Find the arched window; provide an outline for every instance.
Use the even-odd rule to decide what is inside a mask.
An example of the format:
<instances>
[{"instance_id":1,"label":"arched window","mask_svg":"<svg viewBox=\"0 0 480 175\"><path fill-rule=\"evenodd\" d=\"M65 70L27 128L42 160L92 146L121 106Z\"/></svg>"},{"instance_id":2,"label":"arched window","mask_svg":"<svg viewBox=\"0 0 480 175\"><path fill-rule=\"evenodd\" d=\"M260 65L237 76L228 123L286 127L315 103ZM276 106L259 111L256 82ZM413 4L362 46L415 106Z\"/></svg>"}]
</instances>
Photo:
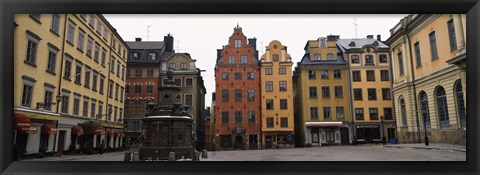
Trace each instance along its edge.
<instances>
[{"instance_id":1,"label":"arched window","mask_svg":"<svg viewBox=\"0 0 480 175\"><path fill-rule=\"evenodd\" d=\"M455 87L455 92L457 100L456 99L457 105L457 109L460 122L460 126L461 128L465 128L466 126L466 112L463 95L463 91L461 81L457 81Z\"/></svg>"},{"instance_id":2,"label":"arched window","mask_svg":"<svg viewBox=\"0 0 480 175\"><path fill-rule=\"evenodd\" d=\"M421 114L423 118L424 123L425 121L425 126L423 127L430 128L431 128L430 118L429 114L429 110L427 94L423 91L419 93L420 102L420 106Z\"/></svg>"},{"instance_id":3,"label":"arched window","mask_svg":"<svg viewBox=\"0 0 480 175\"><path fill-rule=\"evenodd\" d=\"M402 120L402 124L403 126L407 126L407 118L406 109L405 100L404 102L403 97L400 101L401 112Z\"/></svg>"},{"instance_id":4,"label":"arched window","mask_svg":"<svg viewBox=\"0 0 480 175\"><path fill-rule=\"evenodd\" d=\"M440 121L440 128L448 128L449 126L449 122L448 109L446 95L444 88L440 86L439 85L436 89L435 94L436 94L437 106L438 117Z\"/></svg>"}]
</instances>

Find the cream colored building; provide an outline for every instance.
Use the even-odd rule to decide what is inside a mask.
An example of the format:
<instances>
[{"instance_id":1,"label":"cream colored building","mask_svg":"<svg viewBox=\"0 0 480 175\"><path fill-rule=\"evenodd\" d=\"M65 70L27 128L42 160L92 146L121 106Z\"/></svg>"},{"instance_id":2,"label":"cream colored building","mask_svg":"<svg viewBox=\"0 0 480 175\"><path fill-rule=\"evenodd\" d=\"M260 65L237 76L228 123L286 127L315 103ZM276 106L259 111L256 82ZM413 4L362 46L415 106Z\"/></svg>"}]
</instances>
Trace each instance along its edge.
<instances>
[{"instance_id":1,"label":"cream colored building","mask_svg":"<svg viewBox=\"0 0 480 175\"><path fill-rule=\"evenodd\" d=\"M289 148L294 147L294 115L293 98L292 73L292 64L291 57L287 52L287 47L282 45L279 41L273 39L266 48L265 54L262 55L261 60L261 101L262 147L267 149L276 148ZM248 97L255 94L247 93Z\"/></svg>"},{"instance_id":2,"label":"cream colored building","mask_svg":"<svg viewBox=\"0 0 480 175\"><path fill-rule=\"evenodd\" d=\"M395 26L390 30L391 36L386 42L390 47L390 52L392 57L393 83L393 94L398 135L400 143L425 142L425 132L430 142L462 144L466 144L466 106L465 102L466 90L466 14L439 14L419 15L415 14L406 16Z\"/></svg>"},{"instance_id":3,"label":"cream colored building","mask_svg":"<svg viewBox=\"0 0 480 175\"><path fill-rule=\"evenodd\" d=\"M14 77L14 102L15 120L27 123L37 128L37 132L24 133L17 129L16 136L17 146L23 154L58 152L72 151L84 148L100 146L100 141L105 139L105 147L121 147L122 128L124 90L125 84L126 56L127 47L122 39L115 30L102 15L92 14L17 14L14 19L15 24L14 43L14 68L15 72ZM92 126L89 122L96 123L96 128Z\"/></svg>"}]
</instances>

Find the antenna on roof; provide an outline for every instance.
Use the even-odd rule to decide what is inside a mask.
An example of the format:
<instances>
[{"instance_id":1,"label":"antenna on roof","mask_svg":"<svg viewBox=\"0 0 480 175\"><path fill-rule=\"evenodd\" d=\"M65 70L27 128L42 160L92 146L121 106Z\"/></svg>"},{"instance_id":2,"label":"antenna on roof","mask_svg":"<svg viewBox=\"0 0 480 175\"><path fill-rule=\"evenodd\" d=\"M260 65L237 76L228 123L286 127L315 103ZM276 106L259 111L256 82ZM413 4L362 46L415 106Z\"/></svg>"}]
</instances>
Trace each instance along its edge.
<instances>
[{"instance_id":1,"label":"antenna on roof","mask_svg":"<svg viewBox=\"0 0 480 175\"><path fill-rule=\"evenodd\" d=\"M355 37L357 40L357 31L358 23L356 22L356 18L354 18L354 23L353 23L355 27Z\"/></svg>"},{"instance_id":2,"label":"antenna on roof","mask_svg":"<svg viewBox=\"0 0 480 175\"><path fill-rule=\"evenodd\" d=\"M177 52L180 52L179 46L180 44L178 43L182 43L179 39L178 37L177 40L177 50L176 48Z\"/></svg>"},{"instance_id":3,"label":"antenna on roof","mask_svg":"<svg viewBox=\"0 0 480 175\"><path fill-rule=\"evenodd\" d=\"M149 41L149 29L151 25L148 25L147 28L147 41Z\"/></svg>"}]
</instances>

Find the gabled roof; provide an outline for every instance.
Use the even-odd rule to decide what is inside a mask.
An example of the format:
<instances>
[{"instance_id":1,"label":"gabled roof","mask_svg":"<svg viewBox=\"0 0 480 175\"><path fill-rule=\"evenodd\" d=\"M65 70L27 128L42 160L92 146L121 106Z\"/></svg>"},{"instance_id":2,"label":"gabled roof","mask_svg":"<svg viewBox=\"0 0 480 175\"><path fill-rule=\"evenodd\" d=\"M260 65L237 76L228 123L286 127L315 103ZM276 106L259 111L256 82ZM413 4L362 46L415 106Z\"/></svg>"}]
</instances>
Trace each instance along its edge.
<instances>
[{"instance_id":1,"label":"gabled roof","mask_svg":"<svg viewBox=\"0 0 480 175\"><path fill-rule=\"evenodd\" d=\"M365 46L367 45L371 45L377 48L389 48L389 46L388 46L380 41L379 41L375 39L364 38L362 39L341 39L337 40L337 44L347 50L352 49L360 49ZM373 43L377 42L376 43L376 44Z\"/></svg>"},{"instance_id":2,"label":"gabled roof","mask_svg":"<svg viewBox=\"0 0 480 175\"><path fill-rule=\"evenodd\" d=\"M142 41L138 42L134 41L126 41L126 43L129 47L131 49L162 49L165 45L166 44L162 41Z\"/></svg>"},{"instance_id":3,"label":"gabled roof","mask_svg":"<svg viewBox=\"0 0 480 175\"><path fill-rule=\"evenodd\" d=\"M344 65L347 63L342 59L337 57L337 60L327 60L311 61L310 58L310 54L306 53L303 57L302 60L296 65L300 64L301 65Z\"/></svg>"}]
</instances>

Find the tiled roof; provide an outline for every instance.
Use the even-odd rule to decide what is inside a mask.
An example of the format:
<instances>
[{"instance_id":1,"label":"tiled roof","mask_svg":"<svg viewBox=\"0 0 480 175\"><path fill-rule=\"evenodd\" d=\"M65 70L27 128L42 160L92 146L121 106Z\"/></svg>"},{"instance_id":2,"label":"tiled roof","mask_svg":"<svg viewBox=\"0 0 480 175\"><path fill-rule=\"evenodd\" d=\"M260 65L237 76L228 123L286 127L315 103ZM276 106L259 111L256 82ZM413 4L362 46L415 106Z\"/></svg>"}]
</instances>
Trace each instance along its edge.
<instances>
[{"instance_id":1,"label":"tiled roof","mask_svg":"<svg viewBox=\"0 0 480 175\"><path fill-rule=\"evenodd\" d=\"M162 49L164 46L165 45L163 41L143 41L139 42L131 41L126 41L126 43L129 47L131 49Z\"/></svg>"},{"instance_id":2,"label":"tiled roof","mask_svg":"<svg viewBox=\"0 0 480 175\"><path fill-rule=\"evenodd\" d=\"M336 58L339 60L331 60L315 61L311 61L310 58L309 54L305 54L300 63L302 65L344 65L347 63L341 58Z\"/></svg>"},{"instance_id":3,"label":"tiled roof","mask_svg":"<svg viewBox=\"0 0 480 175\"><path fill-rule=\"evenodd\" d=\"M375 40L377 39L372 39L365 38L361 39L341 39L337 40L337 43L345 49L357 49L361 48L366 45L373 45L375 41L378 45L377 48L388 48L388 46L380 41ZM356 43L353 45L351 45L352 42Z\"/></svg>"}]
</instances>

